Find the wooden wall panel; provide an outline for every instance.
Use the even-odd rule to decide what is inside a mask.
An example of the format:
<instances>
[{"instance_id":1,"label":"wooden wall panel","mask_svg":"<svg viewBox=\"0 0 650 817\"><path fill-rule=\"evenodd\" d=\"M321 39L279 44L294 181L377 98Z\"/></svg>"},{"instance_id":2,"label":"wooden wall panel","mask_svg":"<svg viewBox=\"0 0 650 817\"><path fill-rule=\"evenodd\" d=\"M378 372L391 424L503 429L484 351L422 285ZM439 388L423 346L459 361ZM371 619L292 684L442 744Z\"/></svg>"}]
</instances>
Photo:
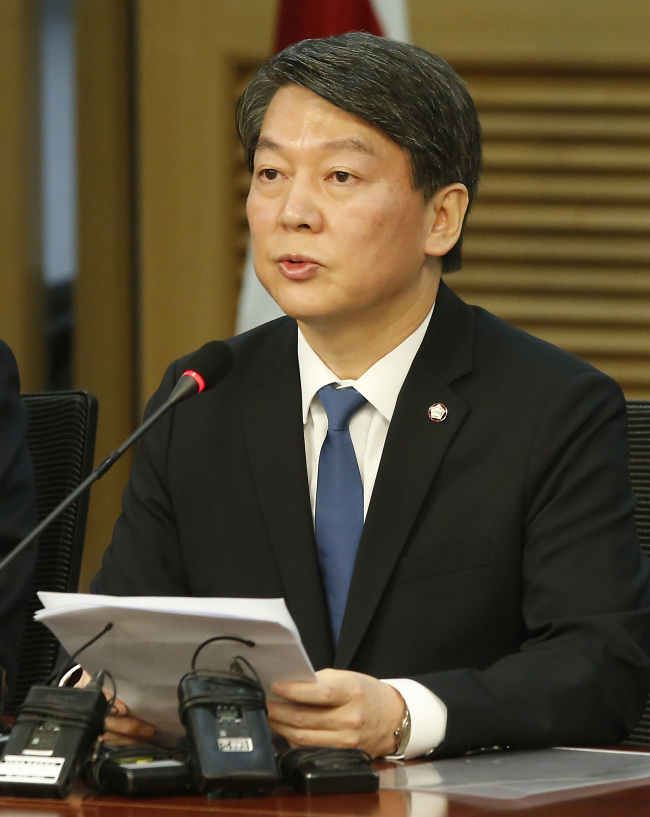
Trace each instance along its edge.
<instances>
[{"instance_id":1,"label":"wooden wall panel","mask_svg":"<svg viewBox=\"0 0 650 817\"><path fill-rule=\"evenodd\" d=\"M136 268L133 152L135 148L132 103L133 81L133 24L131 0L80 0L76 3L78 131L78 271L75 289L74 385L96 394L100 406L95 460L98 464L126 438L136 425L137 354L135 317ZM121 497L132 457L128 454L92 488L80 587L85 591L99 564L121 506Z\"/></svg>"},{"instance_id":2,"label":"wooden wall panel","mask_svg":"<svg viewBox=\"0 0 650 817\"><path fill-rule=\"evenodd\" d=\"M629 398L650 397L650 71L545 71L539 70L483 71L459 66L477 103L484 129L485 168L477 203L469 221L464 270L448 278L448 283L468 300L480 304L520 327L583 356L618 380Z\"/></svg>"},{"instance_id":3,"label":"wooden wall panel","mask_svg":"<svg viewBox=\"0 0 650 817\"><path fill-rule=\"evenodd\" d=\"M489 0L455 0L448 2L441 0L408 0L414 42L440 55L455 65L555 67L560 70L610 67L647 68L649 59L650 4L645 0L590 0L586 2L559 0Z\"/></svg>"},{"instance_id":4,"label":"wooden wall panel","mask_svg":"<svg viewBox=\"0 0 650 817\"><path fill-rule=\"evenodd\" d=\"M11 345L19 364L23 392L43 389L45 375L44 310L40 250L39 139L38 104L39 100L37 34L37 10L34 0L3 0L0 7L0 337Z\"/></svg>"},{"instance_id":5,"label":"wooden wall panel","mask_svg":"<svg viewBox=\"0 0 650 817\"><path fill-rule=\"evenodd\" d=\"M138 88L140 193L140 347L143 396L154 391L170 361L211 339L232 335L241 273L233 241L235 196L232 181L232 144L234 137L233 69L238 62L254 55L258 61L269 53L276 5L265 0L256 2L235 0L139 0L138 34L139 82Z\"/></svg>"}]
</instances>

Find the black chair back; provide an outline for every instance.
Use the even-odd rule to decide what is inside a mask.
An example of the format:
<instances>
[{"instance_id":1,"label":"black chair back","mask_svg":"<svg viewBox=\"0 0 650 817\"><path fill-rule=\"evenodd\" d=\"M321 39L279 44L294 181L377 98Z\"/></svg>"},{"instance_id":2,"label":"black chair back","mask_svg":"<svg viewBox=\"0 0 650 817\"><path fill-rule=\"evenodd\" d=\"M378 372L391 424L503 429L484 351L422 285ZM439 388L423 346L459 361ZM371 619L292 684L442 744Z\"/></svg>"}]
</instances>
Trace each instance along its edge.
<instances>
[{"instance_id":1,"label":"black chair back","mask_svg":"<svg viewBox=\"0 0 650 817\"><path fill-rule=\"evenodd\" d=\"M92 471L98 410L97 399L84 390L24 394L23 398L28 412L27 444L34 464L38 521L43 519ZM87 492L66 509L39 537L37 561L31 587L17 677L10 706L5 711L14 715L32 685L42 683L54 669L58 652L58 640L43 624L33 621L33 613L42 606L36 596L37 591L77 592L89 500Z\"/></svg>"},{"instance_id":2,"label":"black chair back","mask_svg":"<svg viewBox=\"0 0 650 817\"><path fill-rule=\"evenodd\" d=\"M637 498L635 517L640 544L645 553L650 557L650 402L642 401L627 401L628 437L630 460L630 471L633 490ZM649 697L642 719L625 742L627 745L650 746L650 699Z\"/></svg>"}]
</instances>

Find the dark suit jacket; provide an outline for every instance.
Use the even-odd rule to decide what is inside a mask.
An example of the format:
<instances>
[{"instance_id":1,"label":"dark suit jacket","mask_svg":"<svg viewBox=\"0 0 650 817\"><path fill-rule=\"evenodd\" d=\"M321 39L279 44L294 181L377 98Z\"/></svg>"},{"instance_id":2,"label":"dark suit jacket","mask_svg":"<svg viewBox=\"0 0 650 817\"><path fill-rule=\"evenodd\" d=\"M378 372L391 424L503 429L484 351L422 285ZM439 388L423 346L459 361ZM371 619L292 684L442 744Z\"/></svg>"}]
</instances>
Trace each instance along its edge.
<instances>
[{"instance_id":1,"label":"dark suit jacket","mask_svg":"<svg viewBox=\"0 0 650 817\"><path fill-rule=\"evenodd\" d=\"M448 707L447 735L440 754L493 745L529 746L622 739L640 717L648 687L648 567L637 546L627 465L624 399L615 383L580 360L505 324L485 311L467 306L442 284L428 332L402 388L388 435L361 540L339 644L333 648L315 546L306 475L295 323L286 317L229 341L235 353L234 369L217 388L178 407L144 437L124 499L124 511L93 587L98 593L285 597L315 667L347 668L380 677L412 676L438 694ZM169 369L149 409L160 404L184 369L182 360ZM448 418L432 423L426 409L437 401L448 407Z\"/></svg>"},{"instance_id":2,"label":"dark suit jacket","mask_svg":"<svg viewBox=\"0 0 650 817\"><path fill-rule=\"evenodd\" d=\"M25 440L27 413L19 394L19 377L15 359L9 348L0 340L0 559L4 557L36 525L36 504L33 471ZM26 606L36 553L35 546L15 559L0 575L0 666L6 670L9 682L13 681L16 673L21 639L25 622Z\"/></svg>"}]
</instances>

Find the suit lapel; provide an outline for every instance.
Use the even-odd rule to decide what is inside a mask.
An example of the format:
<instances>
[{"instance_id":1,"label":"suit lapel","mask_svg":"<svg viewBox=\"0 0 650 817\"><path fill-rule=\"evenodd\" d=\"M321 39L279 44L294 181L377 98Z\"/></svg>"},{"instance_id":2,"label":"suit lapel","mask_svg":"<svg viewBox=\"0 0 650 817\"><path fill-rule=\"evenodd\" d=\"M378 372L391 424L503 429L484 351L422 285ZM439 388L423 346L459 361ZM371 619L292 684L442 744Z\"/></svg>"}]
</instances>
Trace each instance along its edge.
<instances>
[{"instance_id":1,"label":"suit lapel","mask_svg":"<svg viewBox=\"0 0 650 817\"><path fill-rule=\"evenodd\" d=\"M332 665L331 637L325 597L317 559L308 489L301 410L301 395L295 338L290 351L279 370L276 361L269 360L262 385L246 403L244 410L246 442L256 490L269 535L276 557L288 607L296 623L306 650L316 668Z\"/></svg>"},{"instance_id":2,"label":"suit lapel","mask_svg":"<svg viewBox=\"0 0 650 817\"><path fill-rule=\"evenodd\" d=\"M348 667L367 630L437 471L469 408L449 384L471 370L473 323L472 311L441 283L432 321L400 393L388 434L360 543L334 666L340 668ZM428 415L429 406L439 402L449 410L445 421L433 422Z\"/></svg>"}]
</instances>

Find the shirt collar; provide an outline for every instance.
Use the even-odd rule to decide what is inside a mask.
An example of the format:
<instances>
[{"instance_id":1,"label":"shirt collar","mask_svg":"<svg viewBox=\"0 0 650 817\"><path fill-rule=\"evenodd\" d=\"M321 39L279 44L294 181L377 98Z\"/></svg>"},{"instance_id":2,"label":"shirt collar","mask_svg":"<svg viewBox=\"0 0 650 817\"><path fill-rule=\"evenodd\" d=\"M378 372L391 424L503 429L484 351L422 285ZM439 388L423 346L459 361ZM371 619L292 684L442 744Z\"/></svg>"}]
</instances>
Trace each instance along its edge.
<instances>
[{"instance_id":1,"label":"shirt collar","mask_svg":"<svg viewBox=\"0 0 650 817\"><path fill-rule=\"evenodd\" d=\"M307 422L310 407L313 399L320 388L331 383L352 384L387 421L391 421L398 395L427 330L435 304L416 330L398 346L374 364L357 381L341 381L326 365L309 345L299 328L298 335L298 358L301 383L303 423Z\"/></svg>"}]
</instances>

